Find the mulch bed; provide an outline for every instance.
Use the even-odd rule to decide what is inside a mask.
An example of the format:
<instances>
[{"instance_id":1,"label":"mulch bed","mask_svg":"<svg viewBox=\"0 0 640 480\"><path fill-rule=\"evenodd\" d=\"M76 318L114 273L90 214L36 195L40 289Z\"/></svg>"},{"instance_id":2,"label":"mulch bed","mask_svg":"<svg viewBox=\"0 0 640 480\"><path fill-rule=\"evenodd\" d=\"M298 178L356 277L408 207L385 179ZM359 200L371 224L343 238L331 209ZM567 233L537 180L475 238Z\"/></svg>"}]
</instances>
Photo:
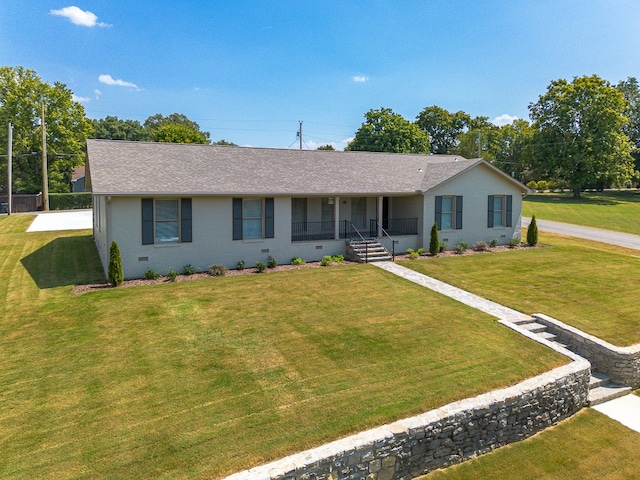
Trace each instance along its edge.
<instances>
[{"instance_id":1,"label":"mulch bed","mask_svg":"<svg viewBox=\"0 0 640 480\"><path fill-rule=\"evenodd\" d=\"M172 281L166 276L161 276L157 279L148 280L146 279L139 279L125 280L122 284L117 287L113 287L107 282L82 285L74 286L73 293L77 295L89 292L115 288L119 289L140 286L168 283ZM501 246L491 247L481 251L469 249L462 253L457 253L453 251L448 251L442 252L434 256L430 254L423 254L420 259L449 257L452 256L465 256L479 254L484 254L541 247L540 244L533 246L526 244L521 244L515 247ZM303 265L279 265L273 268L267 268L263 273L305 269L310 268L321 268L320 261L315 262L309 262ZM176 283L213 277L207 272L189 275L177 275L174 282ZM228 270L224 276L232 276L258 274L257 268L246 268L242 270ZM410 255L405 253L395 255L395 260L410 260ZM333 263L332 266L338 266L351 265L357 263L347 260L341 263Z\"/></svg>"}]
</instances>

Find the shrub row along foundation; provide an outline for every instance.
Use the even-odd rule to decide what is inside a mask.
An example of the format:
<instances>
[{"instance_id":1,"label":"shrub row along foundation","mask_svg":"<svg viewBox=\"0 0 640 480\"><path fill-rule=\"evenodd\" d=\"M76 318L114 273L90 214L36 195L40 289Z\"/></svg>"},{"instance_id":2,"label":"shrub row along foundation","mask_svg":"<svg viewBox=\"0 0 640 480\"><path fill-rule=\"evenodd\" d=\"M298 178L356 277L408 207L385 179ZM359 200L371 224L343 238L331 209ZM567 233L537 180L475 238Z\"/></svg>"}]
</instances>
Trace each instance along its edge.
<instances>
[{"instance_id":1,"label":"shrub row along foundation","mask_svg":"<svg viewBox=\"0 0 640 480\"><path fill-rule=\"evenodd\" d=\"M232 475L227 480L395 480L413 478L433 470L456 464L504 445L524 439L572 415L587 404L590 366L586 360L578 359L567 365L525 381L517 385L453 403L427 413L377 428L310 450L287 457L281 460Z\"/></svg>"},{"instance_id":2,"label":"shrub row along foundation","mask_svg":"<svg viewBox=\"0 0 640 480\"><path fill-rule=\"evenodd\" d=\"M629 386L636 388L640 387L640 344L628 347L618 347L563 323L544 314L535 314L536 321L547 326L547 330L557 336L559 340L567 344L570 349L590 361L594 369L607 375L613 383Z\"/></svg>"}]
</instances>

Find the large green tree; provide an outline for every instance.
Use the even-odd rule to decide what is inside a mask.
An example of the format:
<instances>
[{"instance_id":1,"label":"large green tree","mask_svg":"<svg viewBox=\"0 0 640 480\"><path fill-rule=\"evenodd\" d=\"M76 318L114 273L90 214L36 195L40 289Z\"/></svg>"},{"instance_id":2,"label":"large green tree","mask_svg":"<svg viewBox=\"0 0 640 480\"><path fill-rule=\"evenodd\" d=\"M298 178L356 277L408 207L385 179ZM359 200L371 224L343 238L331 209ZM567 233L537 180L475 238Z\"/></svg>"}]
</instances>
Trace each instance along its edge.
<instances>
[{"instance_id":1,"label":"large green tree","mask_svg":"<svg viewBox=\"0 0 640 480\"><path fill-rule=\"evenodd\" d=\"M559 180L566 183L572 190L575 198L579 198L581 189L609 184L618 185L629 181L633 171L633 159L630 154L632 145L624 130L628 123L627 112L628 104L620 91L598 76L574 77L572 83L562 79L552 81L545 94L541 95L538 101L529 105L530 116L536 130L532 144L532 168L540 178Z\"/></svg>"},{"instance_id":2,"label":"large green tree","mask_svg":"<svg viewBox=\"0 0 640 480\"><path fill-rule=\"evenodd\" d=\"M452 113L436 105L424 108L416 118L416 123L429 137L431 148L431 153L438 154L452 154L459 143L459 136L468 129L471 121L471 117L463 111Z\"/></svg>"},{"instance_id":3,"label":"large green tree","mask_svg":"<svg viewBox=\"0 0 640 480\"><path fill-rule=\"evenodd\" d=\"M635 160L635 176L638 177L640 168L640 87L635 77L629 77L627 80L619 82L617 87L622 93L624 97L628 102L626 114L629 120L625 132L633 144L632 155Z\"/></svg>"},{"instance_id":4,"label":"large green tree","mask_svg":"<svg viewBox=\"0 0 640 480\"><path fill-rule=\"evenodd\" d=\"M43 104L45 111L46 137L48 172L48 184L50 192L69 192L71 188L71 175L74 167L83 164L85 140L92 132L91 122L86 118L83 106L72 99L72 92L62 83L56 82L52 85L41 80L35 71L21 67L0 66L0 152L7 152L7 132L9 123L13 124L13 191L17 193L36 193L43 190L42 163L41 159L42 145L42 131L39 125ZM6 156L2 156L0 172L0 188L6 189L7 181Z\"/></svg>"},{"instance_id":5,"label":"large green tree","mask_svg":"<svg viewBox=\"0 0 640 480\"><path fill-rule=\"evenodd\" d=\"M532 179L526 177L530 154L530 146L534 133L534 129L527 120L521 119L517 119L510 124L504 125L499 128L499 132L497 148L494 158L491 163L517 179L524 182Z\"/></svg>"},{"instance_id":6,"label":"large green tree","mask_svg":"<svg viewBox=\"0 0 640 480\"><path fill-rule=\"evenodd\" d=\"M161 142L187 143L210 144L210 133L200 130L200 125L183 114L174 113L166 116L158 114L148 117L144 124L149 140Z\"/></svg>"},{"instance_id":7,"label":"large green tree","mask_svg":"<svg viewBox=\"0 0 640 480\"><path fill-rule=\"evenodd\" d=\"M136 120L128 120L120 119L116 116L108 116L103 119L93 119L92 124L94 128L93 138L101 139L118 140L141 141L148 140L148 136L147 132L141 123Z\"/></svg>"},{"instance_id":8,"label":"large green tree","mask_svg":"<svg viewBox=\"0 0 640 480\"><path fill-rule=\"evenodd\" d=\"M407 120L387 107L376 110L371 110L365 114L365 121L357 131L354 138L344 150L401 153L417 153L426 154L430 152L429 136L415 124Z\"/></svg>"}]
</instances>

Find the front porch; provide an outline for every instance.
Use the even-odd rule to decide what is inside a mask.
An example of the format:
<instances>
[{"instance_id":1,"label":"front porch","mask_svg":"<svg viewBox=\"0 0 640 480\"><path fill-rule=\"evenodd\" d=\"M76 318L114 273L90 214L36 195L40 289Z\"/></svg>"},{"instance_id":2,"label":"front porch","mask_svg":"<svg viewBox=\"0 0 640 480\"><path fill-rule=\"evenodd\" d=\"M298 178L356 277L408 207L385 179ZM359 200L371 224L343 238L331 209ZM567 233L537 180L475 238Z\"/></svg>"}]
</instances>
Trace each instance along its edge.
<instances>
[{"instance_id":1,"label":"front porch","mask_svg":"<svg viewBox=\"0 0 640 480\"><path fill-rule=\"evenodd\" d=\"M335 222L292 222L291 227L291 242L327 240L342 239L348 240L361 238L368 239L379 238L385 236L403 236L418 235L418 218L398 218L396 219L385 219L381 226L377 219L369 219L369 223L368 228L363 229L356 226L349 220L343 220L338 223L338 236L335 235L336 227Z\"/></svg>"}]
</instances>

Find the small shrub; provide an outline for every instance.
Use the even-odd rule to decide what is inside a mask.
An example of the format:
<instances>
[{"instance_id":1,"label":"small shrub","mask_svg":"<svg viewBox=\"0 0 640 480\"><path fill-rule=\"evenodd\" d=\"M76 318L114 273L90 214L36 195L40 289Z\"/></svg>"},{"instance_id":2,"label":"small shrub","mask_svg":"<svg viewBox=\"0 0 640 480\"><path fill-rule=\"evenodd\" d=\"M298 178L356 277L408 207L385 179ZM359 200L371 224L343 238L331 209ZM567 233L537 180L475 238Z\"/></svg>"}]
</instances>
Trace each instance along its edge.
<instances>
[{"instance_id":1,"label":"small shrub","mask_svg":"<svg viewBox=\"0 0 640 480\"><path fill-rule=\"evenodd\" d=\"M489 247L488 246L486 242L482 241L477 241L473 247L474 250L480 252L487 251Z\"/></svg>"},{"instance_id":2,"label":"small shrub","mask_svg":"<svg viewBox=\"0 0 640 480\"><path fill-rule=\"evenodd\" d=\"M416 259L419 257L419 253L416 251L410 248L408 248L407 251L408 254L410 259Z\"/></svg>"},{"instance_id":3,"label":"small shrub","mask_svg":"<svg viewBox=\"0 0 640 480\"><path fill-rule=\"evenodd\" d=\"M261 273L265 271L267 267L266 264L260 261L257 261L255 265L256 270L257 268L258 273Z\"/></svg>"},{"instance_id":4,"label":"small shrub","mask_svg":"<svg viewBox=\"0 0 640 480\"><path fill-rule=\"evenodd\" d=\"M338 254L331 257L331 261L335 263L343 263L344 261L344 257L342 254Z\"/></svg>"},{"instance_id":5,"label":"small shrub","mask_svg":"<svg viewBox=\"0 0 640 480\"><path fill-rule=\"evenodd\" d=\"M160 276L160 274L152 269L150 268L149 268L145 271L144 275L144 279L151 280L157 280Z\"/></svg>"},{"instance_id":6,"label":"small shrub","mask_svg":"<svg viewBox=\"0 0 640 480\"><path fill-rule=\"evenodd\" d=\"M330 266L332 262L332 257L328 255L326 256L324 256L320 263L321 266Z\"/></svg>"},{"instance_id":7,"label":"small shrub","mask_svg":"<svg viewBox=\"0 0 640 480\"><path fill-rule=\"evenodd\" d=\"M122 263L119 248L116 242L112 241L110 248L110 255L108 269L108 279L110 284L115 287L121 284L124 279Z\"/></svg>"},{"instance_id":8,"label":"small shrub","mask_svg":"<svg viewBox=\"0 0 640 480\"><path fill-rule=\"evenodd\" d=\"M468 248L468 244L465 242L461 242L455 246L454 249L455 253L457 254L461 254L465 252Z\"/></svg>"},{"instance_id":9,"label":"small shrub","mask_svg":"<svg viewBox=\"0 0 640 480\"><path fill-rule=\"evenodd\" d=\"M526 234L527 243L532 246L536 245L538 242L538 230L535 215L533 215L530 223L527 230L527 236Z\"/></svg>"},{"instance_id":10,"label":"small shrub","mask_svg":"<svg viewBox=\"0 0 640 480\"><path fill-rule=\"evenodd\" d=\"M303 259L299 257L296 257L291 259L291 264L294 265L305 265L306 263Z\"/></svg>"},{"instance_id":11,"label":"small shrub","mask_svg":"<svg viewBox=\"0 0 640 480\"><path fill-rule=\"evenodd\" d=\"M167 273L167 276L171 282L175 282L178 274L174 269L170 267Z\"/></svg>"},{"instance_id":12,"label":"small shrub","mask_svg":"<svg viewBox=\"0 0 640 480\"><path fill-rule=\"evenodd\" d=\"M423 255L425 253L425 249L424 248L420 248L415 251L419 254L417 255Z\"/></svg>"},{"instance_id":13,"label":"small shrub","mask_svg":"<svg viewBox=\"0 0 640 480\"><path fill-rule=\"evenodd\" d=\"M270 268L274 268L278 266L278 261L273 257L269 255L267 258L267 267Z\"/></svg>"},{"instance_id":14,"label":"small shrub","mask_svg":"<svg viewBox=\"0 0 640 480\"><path fill-rule=\"evenodd\" d=\"M441 242L439 246L439 252L443 252L447 250L448 246L446 242Z\"/></svg>"},{"instance_id":15,"label":"small shrub","mask_svg":"<svg viewBox=\"0 0 640 480\"><path fill-rule=\"evenodd\" d=\"M490 242L490 247L493 248L497 246L498 244L498 239L496 238L492 238Z\"/></svg>"},{"instance_id":16,"label":"small shrub","mask_svg":"<svg viewBox=\"0 0 640 480\"><path fill-rule=\"evenodd\" d=\"M440 244L438 232L437 223L434 223L431 229L430 237L429 252L434 255L440 252Z\"/></svg>"},{"instance_id":17,"label":"small shrub","mask_svg":"<svg viewBox=\"0 0 640 480\"><path fill-rule=\"evenodd\" d=\"M507 242L507 246L510 248L514 248L517 247L520 243L520 239L516 238L518 237L513 237Z\"/></svg>"},{"instance_id":18,"label":"small shrub","mask_svg":"<svg viewBox=\"0 0 640 480\"><path fill-rule=\"evenodd\" d=\"M225 265L219 264L213 264L209 266L209 271L210 275L215 276L225 276L225 275L228 270Z\"/></svg>"},{"instance_id":19,"label":"small shrub","mask_svg":"<svg viewBox=\"0 0 640 480\"><path fill-rule=\"evenodd\" d=\"M196 269L190 264L188 264L183 267L183 271L184 275L192 275L196 273Z\"/></svg>"},{"instance_id":20,"label":"small shrub","mask_svg":"<svg viewBox=\"0 0 640 480\"><path fill-rule=\"evenodd\" d=\"M246 267L245 261L241 260L237 262L237 267L236 265L237 270L244 270Z\"/></svg>"}]
</instances>

